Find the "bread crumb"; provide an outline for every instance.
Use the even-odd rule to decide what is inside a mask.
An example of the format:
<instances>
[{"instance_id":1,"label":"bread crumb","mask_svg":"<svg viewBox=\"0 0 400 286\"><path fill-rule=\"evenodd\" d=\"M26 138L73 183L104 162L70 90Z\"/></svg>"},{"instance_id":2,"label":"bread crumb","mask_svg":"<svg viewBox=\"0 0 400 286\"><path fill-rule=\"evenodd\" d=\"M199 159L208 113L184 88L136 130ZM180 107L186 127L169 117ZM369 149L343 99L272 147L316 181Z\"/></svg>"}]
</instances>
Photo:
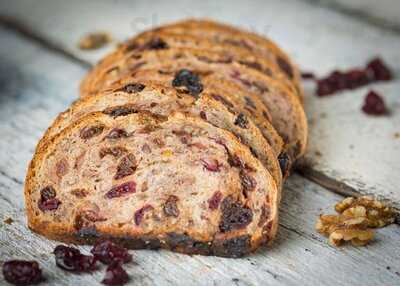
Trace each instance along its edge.
<instances>
[{"instance_id":1,"label":"bread crumb","mask_svg":"<svg viewBox=\"0 0 400 286\"><path fill-rule=\"evenodd\" d=\"M14 221L10 216L8 219L7 217L4 221L4 223L9 224L7 225L11 225Z\"/></svg>"},{"instance_id":2,"label":"bread crumb","mask_svg":"<svg viewBox=\"0 0 400 286\"><path fill-rule=\"evenodd\" d=\"M78 47L83 50L92 50L101 48L112 41L112 38L110 34L106 32L94 32L86 35L79 40Z\"/></svg>"},{"instance_id":3,"label":"bread crumb","mask_svg":"<svg viewBox=\"0 0 400 286\"><path fill-rule=\"evenodd\" d=\"M400 132L396 132L395 134L394 132L394 138L399 139L400 137Z\"/></svg>"}]
</instances>

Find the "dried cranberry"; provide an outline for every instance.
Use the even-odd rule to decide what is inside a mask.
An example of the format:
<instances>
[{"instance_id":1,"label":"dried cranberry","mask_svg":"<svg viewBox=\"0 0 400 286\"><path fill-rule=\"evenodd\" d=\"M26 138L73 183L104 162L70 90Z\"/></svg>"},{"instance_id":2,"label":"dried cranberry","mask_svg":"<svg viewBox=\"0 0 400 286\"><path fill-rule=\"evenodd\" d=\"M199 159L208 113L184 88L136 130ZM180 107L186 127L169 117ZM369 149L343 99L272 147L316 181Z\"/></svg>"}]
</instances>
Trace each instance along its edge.
<instances>
[{"instance_id":1,"label":"dried cranberry","mask_svg":"<svg viewBox=\"0 0 400 286\"><path fill-rule=\"evenodd\" d=\"M205 169L212 172L219 172L220 170L221 165L220 164L216 159L201 159L201 161Z\"/></svg>"},{"instance_id":2,"label":"dried cranberry","mask_svg":"<svg viewBox=\"0 0 400 286\"><path fill-rule=\"evenodd\" d=\"M365 98L364 103L362 107L363 112L370 115L385 115L389 113L387 107L386 109L385 103L382 97L374 91L369 91L369 92Z\"/></svg>"},{"instance_id":3,"label":"dried cranberry","mask_svg":"<svg viewBox=\"0 0 400 286\"><path fill-rule=\"evenodd\" d=\"M117 180L127 176L131 175L136 171L137 165L136 159L134 155L132 154L128 154L128 155L122 158L117 168L117 171L114 177L114 179L116 179Z\"/></svg>"},{"instance_id":4,"label":"dried cranberry","mask_svg":"<svg viewBox=\"0 0 400 286\"><path fill-rule=\"evenodd\" d=\"M248 128L248 124L249 122L246 116L242 113L240 113L236 118L234 124L237 125L242 128Z\"/></svg>"},{"instance_id":5,"label":"dried cranberry","mask_svg":"<svg viewBox=\"0 0 400 286\"><path fill-rule=\"evenodd\" d=\"M105 264L110 265L114 260L118 260L122 262L123 263L127 263L133 260L131 254L129 254L128 250L120 246L119 246L108 240L102 240L104 241L99 241L95 244L91 250L91 252L97 260L98 260Z\"/></svg>"},{"instance_id":6,"label":"dried cranberry","mask_svg":"<svg viewBox=\"0 0 400 286\"><path fill-rule=\"evenodd\" d=\"M5 280L12 284L17 285L27 285L39 283L43 280L42 272L40 268L39 269L39 264L35 261L12 260L4 262L3 267L3 275Z\"/></svg>"},{"instance_id":7,"label":"dried cranberry","mask_svg":"<svg viewBox=\"0 0 400 286\"><path fill-rule=\"evenodd\" d=\"M127 151L124 147L120 147L116 146L117 147L113 147L107 148L105 147L100 150L99 152L99 156L100 158L104 158L105 156L110 155L116 158L118 158L122 156L123 154L127 152Z\"/></svg>"},{"instance_id":8,"label":"dried cranberry","mask_svg":"<svg viewBox=\"0 0 400 286\"><path fill-rule=\"evenodd\" d=\"M134 220L136 225L140 225L141 222L143 218L146 211L151 210L154 208L151 205L147 204L135 212L134 216Z\"/></svg>"},{"instance_id":9,"label":"dried cranberry","mask_svg":"<svg viewBox=\"0 0 400 286\"><path fill-rule=\"evenodd\" d=\"M128 194L131 193L135 193L136 191L136 183L133 181L131 181L114 187L109 191L105 194L105 197L109 199L110 199L123 196Z\"/></svg>"},{"instance_id":10,"label":"dried cranberry","mask_svg":"<svg viewBox=\"0 0 400 286\"><path fill-rule=\"evenodd\" d=\"M287 75L288 75L290 79L293 79L294 75L293 70L291 66L286 60L281 57L277 57L277 63L282 71Z\"/></svg>"},{"instance_id":11,"label":"dried cranberry","mask_svg":"<svg viewBox=\"0 0 400 286\"><path fill-rule=\"evenodd\" d=\"M221 208L222 212L221 219L219 226L221 232L227 232L232 230L244 228L251 222L253 218L253 214L251 209L242 205L238 202L235 202L230 195L223 200L221 204Z\"/></svg>"},{"instance_id":12,"label":"dried cranberry","mask_svg":"<svg viewBox=\"0 0 400 286\"><path fill-rule=\"evenodd\" d=\"M172 82L172 86L175 87L179 87L183 86L187 88L191 95L195 96L196 98L203 90L203 85L201 84L199 76L190 71L186 69L182 69L176 73L174 78Z\"/></svg>"},{"instance_id":13,"label":"dried cranberry","mask_svg":"<svg viewBox=\"0 0 400 286\"><path fill-rule=\"evenodd\" d=\"M222 193L219 191L218 191L213 194L213 195L208 201L209 209L213 210L218 209L220 202L222 198Z\"/></svg>"},{"instance_id":14,"label":"dried cranberry","mask_svg":"<svg viewBox=\"0 0 400 286\"><path fill-rule=\"evenodd\" d=\"M54 199L44 200L40 200L38 204L40 210L43 211L50 211L58 209L58 208L61 203L57 198L52 198Z\"/></svg>"},{"instance_id":15,"label":"dried cranberry","mask_svg":"<svg viewBox=\"0 0 400 286\"><path fill-rule=\"evenodd\" d=\"M109 107L104 110L103 111L104 114L106 114L115 118L121 116L125 116L130 114L137 113L137 111L134 107L130 106L119 106L115 107Z\"/></svg>"},{"instance_id":16,"label":"dried cranberry","mask_svg":"<svg viewBox=\"0 0 400 286\"><path fill-rule=\"evenodd\" d=\"M125 138L129 136L126 130L118 128L113 128L106 137L108 139L116 139Z\"/></svg>"},{"instance_id":17,"label":"dried cranberry","mask_svg":"<svg viewBox=\"0 0 400 286\"><path fill-rule=\"evenodd\" d=\"M86 127L81 130L80 133L80 138L85 139L89 139L96 136L100 135L103 131L104 129L104 125L98 125L96 126Z\"/></svg>"},{"instance_id":18,"label":"dried cranberry","mask_svg":"<svg viewBox=\"0 0 400 286\"><path fill-rule=\"evenodd\" d=\"M387 81L392 79L392 75L390 70L383 61L379 58L374 58L374 59L370 61L367 65L366 69L370 74L372 79L376 81Z\"/></svg>"},{"instance_id":19,"label":"dried cranberry","mask_svg":"<svg viewBox=\"0 0 400 286\"><path fill-rule=\"evenodd\" d=\"M75 248L62 245L58 245L54 250L56 265L61 268L68 271L77 272L88 272L96 270L96 259L92 256L85 255L81 254L79 250Z\"/></svg>"},{"instance_id":20,"label":"dried cranberry","mask_svg":"<svg viewBox=\"0 0 400 286\"><path fill-rule=\"evenodd\" d=\"M119 92L120 91L130 93L130 94L133 93L141 92L145 87L145 85L138 83L130 83L119 89L115 90L115 92Z\"/></svg>"},{"instance_id":21,"label":"dried cranberry","mask_svg":"<svg viewBox=\"0 0 400 286\"><path fill-rule=\"evenodd\" d=\"M166 49L168 48L168 44L162 39L158 37L156 37L151 39L146 43L144 44L143 49L156 50Z\"/></svg>"},{"instance_id":22,"label":"dried cranberry","mask_svg":"<svg viewBox=\"0 0 400 286\"><path fill-rule=\"evenodd\" d=\"M180 212L177 205L177 201L180 199L178 197L174 195L170 195L166 201L164 205L163 210L166 216L169 216L178 217Z\"/></svg>"},{"instance_id":23,"label":"dried cranberry","mask_svg":"<svg viewBox=\"0 0 400 286\"><path fill-rule=\"evenodd\" d=\"M122 267L121 263L119 260L115 260L107 267L106 272L104 278L102 281L103 284L108 285L122 285L128 282L129 281L129 277L127 273Z\"/></svg>"}]
</instances>

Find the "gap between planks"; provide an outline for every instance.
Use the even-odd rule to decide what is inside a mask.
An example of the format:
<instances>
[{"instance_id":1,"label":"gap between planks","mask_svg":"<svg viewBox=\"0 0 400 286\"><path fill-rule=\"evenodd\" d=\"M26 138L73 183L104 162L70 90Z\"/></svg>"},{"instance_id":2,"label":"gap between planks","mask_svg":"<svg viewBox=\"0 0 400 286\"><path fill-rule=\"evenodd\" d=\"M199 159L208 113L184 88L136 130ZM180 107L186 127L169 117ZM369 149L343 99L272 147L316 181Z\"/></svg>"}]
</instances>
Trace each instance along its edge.
<instances>
[{"instance_id":1,"label":"gap between planks","mask_svg":"<svg viewBox=\"0 0 400 286\"><path fill-rule=\"evenodd\" d=\"M23 23L11 17L0 15L0 26L16 33L21 36L38 44L42 47L75 63L87 70L90 70L93 66L90 62L83 60L64 49L57 44L37 33L33 31ZM353 196L357 197L361 195L358 190L346 184L326 175L319 171L312 168L312 166L296 166L295 172L305 178L321 186L326 190L331 191L344 197L349 196ZM334 3L327 3L320 0L298 0L311 4L317 4L323 7L327 7L336 6L332 8L339 13L345 14L349 16L356 16L358 19L370 24L377 26L383 29L388 29L393 31L400 35L400 26L393 29L377 20L371 21L369 16L365 15L362 13L355 15L350 10L342 7L339 10ZM395 223L400 225L400 210L396 208L397 214ZM11 179L14 179L7 174L2 172L3 175ZM22 182L18 181L15 183L22 184Z\"/></svg>"}]
</instances>

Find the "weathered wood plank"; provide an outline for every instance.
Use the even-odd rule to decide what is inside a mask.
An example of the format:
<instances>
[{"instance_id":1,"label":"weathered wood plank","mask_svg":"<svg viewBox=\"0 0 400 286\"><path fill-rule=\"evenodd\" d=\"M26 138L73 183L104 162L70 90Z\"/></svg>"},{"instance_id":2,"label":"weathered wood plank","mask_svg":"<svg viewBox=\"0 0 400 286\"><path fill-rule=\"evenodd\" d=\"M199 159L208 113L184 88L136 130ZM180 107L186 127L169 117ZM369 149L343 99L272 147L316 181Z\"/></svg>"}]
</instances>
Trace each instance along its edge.
<instances>
[{"instance_id":1,"label":"weathered wood plank","mask_svg":"<svg viewBox=\"0 0 400 286\"><path fill-rule=\"evenodd\" d=\"M77 40L85 33L97 30L109 30L117 40L122 40L148 27L188 16L206 16L232 23L270 36L286 49L305 70L311 70L322 76L335 68L344 68L363 65L371 56L380 55L399 73L396 63L400 63L400 38L397 34L338 13L310 3L295 0L271 1L255 0L250 3L243 1L188 1L178 0L173 3L166 1L153 1L150 7L147 1L119 1L112 4L108 1L61 1L45 0L38 6L36 1L27 0L0 3L0 9L3 14L16 17L36 32L80 59L94 63L112 47L93 52L81 51L76 47ZM310 119L310 147L305 161L315 171L347 184L362 193L372 193L381 195L395 202L400 208L400 192L397 186L397 178L400 154L399 150L400 140L394 136L399 131L399 117L400 99L397 95L400 81L370 86L383 93L392 110L392 117L378 119L364 116L359 110L367 88L344 93L333 97L320 99L312 95L313 89L307 88L306 108Z\"/></svg>"},{"instance_id":2,"label":"weathered wood plank","mask_svg":"<svg viewBox=\"0 0 400 286\"><path fill-rule=\"evenodd\" d=\"M338 249L328 246L325 239L314 231L314 224L319 212L331 212L331 206L342 198L294 174L285 186L281 210L281 225L277 239L272 247L262 249L254 255L241 259L226 259L213 257L189 256L163 251L156 252L143 250L134 252L135 263L126 267L132 278L132 285L311 285L322 284L353 285L361 283L365 285L397 285L400 281L400 267L397 262L400 258L400 247L398 243L400 228L397 224L378 231L375 243L363 248L345 247ZM5 44L4 49L0 50L0 64L7 72L1 72L0 131L2 135L0 148L0 262L13 258L38 260L43 268L49 285L97 285L102 278L103 270L91 274L75 275L64 272L56 267L51 253L56 243L31 233L26 227L22 193L25 170L37 140L56 113L64 109L76 95L76 88L80 78L84 72L83 68L60 57L53 55L10 33L0 29L0 37ZM10 217L15 221L10 225L3 223L5 219ZM91 247L80 247L86 253ZM0 284L4 283L3 277L0 277ZM51 71L63 71L58 73Z\"/></svg>"}]
</instances>

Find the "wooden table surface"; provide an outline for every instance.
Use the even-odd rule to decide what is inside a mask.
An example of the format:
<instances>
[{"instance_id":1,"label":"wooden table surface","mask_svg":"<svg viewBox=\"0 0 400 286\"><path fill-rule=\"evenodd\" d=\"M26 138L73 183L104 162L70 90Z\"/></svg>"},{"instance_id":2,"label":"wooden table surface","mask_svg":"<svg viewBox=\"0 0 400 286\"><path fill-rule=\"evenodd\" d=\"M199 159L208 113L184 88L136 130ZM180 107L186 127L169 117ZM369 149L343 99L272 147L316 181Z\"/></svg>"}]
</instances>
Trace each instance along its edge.
<instances>
[{"instance_id":1,"label":"wooden table surface","mask_svg":"<svg viewBox=\"0 0 400 286\"><path fill-rule=\"evenodd\" d=\"M221 1L107 1L16 0L0 1L0 263L13 258L38 260L44 271L48 285L99 285L104 271L81 275L73 275L56 268L51 251L57 243L34 234L27 229L24 213L23 186L26 169L38 140L57 114L67 108L70 103L77 98L79 82L91 66L112 49L114 45L95 51L80 51L75 44L86 33L101 30L109 31L116 39L115 44L146 28L190 16L208 17L234 24L269 36L287 51L302 68L322 76L337 68L362 66L373 57L379 55L390 65L397 79L322 98L315 97L313 84L305 83L306 95L305 105L310 125L310 141L302 172L293 174L284 186L283 199L280 209L280 227L277 239L271 247L263 248L255 254L241 259L228 259L213 257L189 256L163 251L138 250L133 252L135 263L127 266L132 285L400 285L400 228L398 223L377 231L375 241L366 247L357 248L349 246L334 249L313 228L319 213L333 213L332 206L348 194L372 194L388 200L396 207L400 209L400 68L400 5L397 0L373 1L316 0L248 1L225 0ZM391 116L378 118L366 116L360 110L364 97L370 88L382 93L391 111ZM5 223L6 218L12 218L13 224ZM86 253L91 247L80 247ZM7 283L0 276L0 285Z\"/></svg>"}]
</instances>

